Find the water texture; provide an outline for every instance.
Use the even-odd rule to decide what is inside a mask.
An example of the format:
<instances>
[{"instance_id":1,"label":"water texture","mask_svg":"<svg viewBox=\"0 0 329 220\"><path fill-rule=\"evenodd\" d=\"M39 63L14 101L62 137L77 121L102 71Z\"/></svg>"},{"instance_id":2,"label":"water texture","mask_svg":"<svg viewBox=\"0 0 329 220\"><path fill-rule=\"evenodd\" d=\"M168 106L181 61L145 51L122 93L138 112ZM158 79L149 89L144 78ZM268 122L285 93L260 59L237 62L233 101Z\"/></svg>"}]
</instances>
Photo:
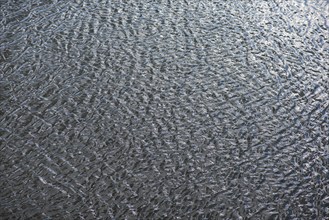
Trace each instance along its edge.
<instances>
[{"instance_id":1,"label":"water texture","mask_svg":"<svg viewBox=\"0 0 329 220\"><path fill-rule=\"evenodd\" d=\"M329 219L329 0L267 0L248 1L244 0L138 0L78 0L74 1L40 0L0 0L0 219Z\"/></svg>"}]
</instances>

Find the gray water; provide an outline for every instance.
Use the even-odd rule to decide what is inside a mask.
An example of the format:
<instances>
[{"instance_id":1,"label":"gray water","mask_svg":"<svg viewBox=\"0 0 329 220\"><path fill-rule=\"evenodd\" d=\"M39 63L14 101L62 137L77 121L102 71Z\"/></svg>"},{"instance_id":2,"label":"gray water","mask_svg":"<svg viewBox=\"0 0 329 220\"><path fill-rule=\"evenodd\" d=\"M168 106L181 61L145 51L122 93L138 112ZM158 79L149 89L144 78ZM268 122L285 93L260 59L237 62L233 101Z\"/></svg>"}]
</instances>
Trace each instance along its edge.
<instances>
[{"instance_id":1,"label":"gray water","mask_svg":"<svg viewBox=\"0 0 329 220\"><path fill-rule=\"evenodd\" d=\"M0 219L329 219L329 0L306 1L260 0L254 1L232 0L157 0L150 1L116 0L79 0L73 1L39 0L0 0L0 188Z\"/></svg>"}]
</instances>

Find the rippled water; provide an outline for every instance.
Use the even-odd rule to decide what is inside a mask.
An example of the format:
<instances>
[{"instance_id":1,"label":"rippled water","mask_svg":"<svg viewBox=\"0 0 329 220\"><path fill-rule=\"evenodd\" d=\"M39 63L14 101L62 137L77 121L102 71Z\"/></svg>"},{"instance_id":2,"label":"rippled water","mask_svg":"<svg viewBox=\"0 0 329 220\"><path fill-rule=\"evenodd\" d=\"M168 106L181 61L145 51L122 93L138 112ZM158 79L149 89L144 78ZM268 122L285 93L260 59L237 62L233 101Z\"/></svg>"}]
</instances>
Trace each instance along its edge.
<instances>
[{"instance_id":1,"label":"rippled water","mask_svg":"<svg viewBox=\"0 0 329 220\"><path fill-rule=\"evenodd\" d=\"M72 1L0 0L0 141L0 219L252 219L329 219L329 4L328 0L306 1L261 0L255 1L231 0L222 1L202 0L115 1L97 0Z\"/></svg>"}]
</instances>

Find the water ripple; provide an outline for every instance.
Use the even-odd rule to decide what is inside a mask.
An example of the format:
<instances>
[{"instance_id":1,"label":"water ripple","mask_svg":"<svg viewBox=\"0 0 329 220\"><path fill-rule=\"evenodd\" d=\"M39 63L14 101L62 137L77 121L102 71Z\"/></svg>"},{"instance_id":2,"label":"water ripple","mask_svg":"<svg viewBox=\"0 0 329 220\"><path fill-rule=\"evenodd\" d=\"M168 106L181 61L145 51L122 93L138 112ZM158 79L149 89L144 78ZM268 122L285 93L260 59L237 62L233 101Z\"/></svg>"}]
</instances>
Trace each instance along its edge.
<instances>
[{"instance_id":1,"label":"water ripple","mask_svg":"<svg viewBox=\"0 0 329 220\"><path fill-rule=\"evenodd\" d=\"M9 1L0 1L0 176L0 216L5 219L123 219L181 219L185 218L212 219L327 219L329 215L329 167L329 123L328 119L329 97L329 5L327 0L307 1L296 0L244 1L235 0L221 1L108 1L104 0L70 1Z\"/></svg>"}]
</instances>

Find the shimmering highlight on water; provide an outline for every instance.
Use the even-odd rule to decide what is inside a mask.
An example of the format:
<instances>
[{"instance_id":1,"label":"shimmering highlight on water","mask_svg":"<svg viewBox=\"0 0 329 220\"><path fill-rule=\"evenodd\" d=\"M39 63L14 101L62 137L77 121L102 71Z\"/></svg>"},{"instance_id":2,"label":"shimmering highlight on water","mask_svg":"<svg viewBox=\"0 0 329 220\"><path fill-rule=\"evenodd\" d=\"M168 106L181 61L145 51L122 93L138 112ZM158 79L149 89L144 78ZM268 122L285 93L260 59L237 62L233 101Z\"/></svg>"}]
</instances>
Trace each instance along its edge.
<instances>
[{"instance_id":1,"label":"shimmering highlight on water","mask_svg":"<svg viewBox=\"0 0 329 220\"><path fill-rule=\"evenodd\" d=\"M121 1L93 0L77 1L0 0L0 215L2 219L244 219L329 219L329 123L328 119L329 91L329 5L327 0L308 1L292 0L247 1L237 0L216 1L196 0Z\"/></svg>"}]
</instances>

